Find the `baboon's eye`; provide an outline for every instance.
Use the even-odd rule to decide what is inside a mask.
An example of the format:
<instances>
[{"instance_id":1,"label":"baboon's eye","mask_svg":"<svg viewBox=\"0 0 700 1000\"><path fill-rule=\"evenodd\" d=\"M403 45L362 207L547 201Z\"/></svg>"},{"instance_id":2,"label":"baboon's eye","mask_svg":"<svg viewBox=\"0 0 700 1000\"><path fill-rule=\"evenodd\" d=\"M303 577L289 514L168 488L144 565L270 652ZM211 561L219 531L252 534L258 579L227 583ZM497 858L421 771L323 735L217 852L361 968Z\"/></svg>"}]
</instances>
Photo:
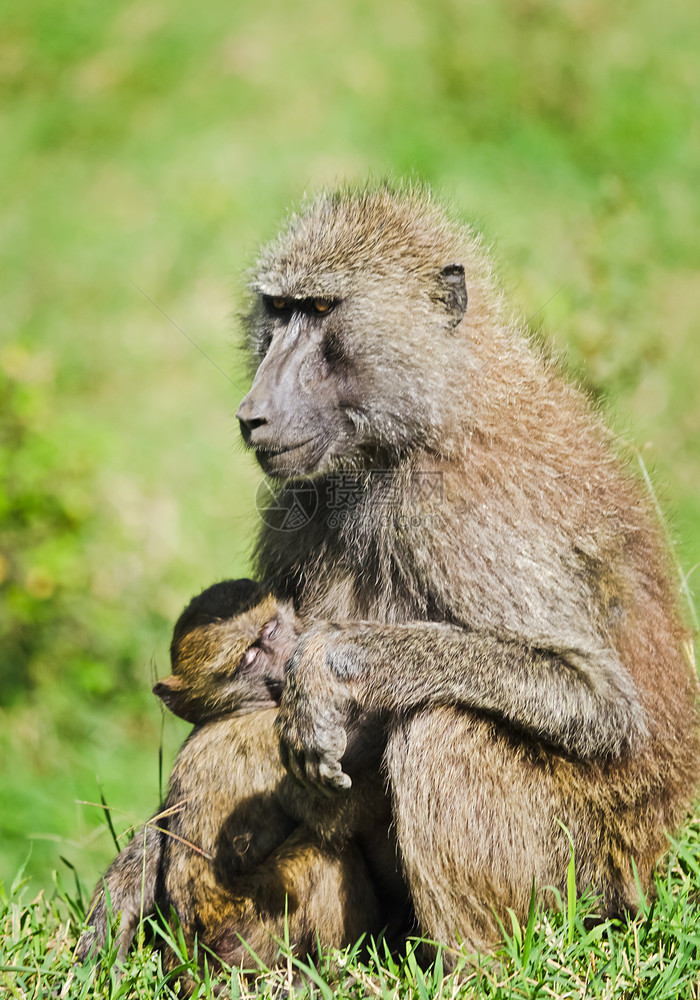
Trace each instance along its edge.
<instances>
[{"instance_id":1,"label":"baboon's eye","mask_svg":"<svg viewBox=\"0 0 700 1000\"><path fill-rule=\"evenodd\" d=\"M262 645L268 640L271 640L275 638L279 629L279 619L275 617L264 624L261 630L258 643Z\"/></svg>"},{"instance_id":2,"label":"baboon's eye","mask_svg":"<svg viewBox=\"0 0 700 1000\"><path fill-rule=\"evenodd\" d=\"M322 314L328 313L332 309L333 303L327 299L317 298L313 300L313 307L315 313Z\"/></svg>"},{"instance_id":3,"label":"baboon's eye","mask_svg":"<svg viewBox=\"0 0 700 1000\"><path fill-rule=\"evenodd\" d=\"M263 295L262 300L264 305L269 312L278 313L289 312L292 304L290 300L282 296Z\"/></svg>"},{"instance_id":4,"label":"baboon's eye","mask_svg":"<svg viewBox=\"0 0 700 1000\"><path fill-rule=\"evenodd\" d=\"M252 644L244 653L239 664L240 669L244 669L252 665L260 651L260 647L256 644Z\"/></svg>"}]
</instances>

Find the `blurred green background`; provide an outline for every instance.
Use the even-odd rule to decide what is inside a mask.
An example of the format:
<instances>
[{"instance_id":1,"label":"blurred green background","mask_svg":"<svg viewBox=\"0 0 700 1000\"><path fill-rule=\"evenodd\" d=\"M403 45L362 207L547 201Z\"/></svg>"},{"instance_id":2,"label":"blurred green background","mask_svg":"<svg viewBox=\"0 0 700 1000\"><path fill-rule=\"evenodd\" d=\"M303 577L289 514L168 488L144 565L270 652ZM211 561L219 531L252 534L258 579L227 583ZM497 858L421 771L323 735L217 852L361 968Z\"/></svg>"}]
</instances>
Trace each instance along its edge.
<instances>
[{"instance_id":1,"label":"blurred green background","mask_svg":"<svg viewBox=\"0 0 700 1000\"><path fill-rule=\"evenodd\" d=\"M625 441L637 440L654 475L686 572L700 562L700 280L700 5L647 0L544 2L537 0L286 2L125 0L109 3L29 0L22 4L3 2L0 35L0 283L0 878L10 881L33 845L29 868L37 888L48 884L63 855L90 884L114 851L99 807L98 779L120 831L145 818L158 801L161 714L150 690L156 672L165 673L171 623L190 595L216 579L244 573L255 523L254 494L261 475L240 448L233 414L247 384L233 343L244 274L257 243L273 234L288 205L318 184L384 174L426 178L496 244L499 265L521 311L546 331L580 380L594 391ZM166 770L186 728L167 717L163 737Z\"/></svg>"}]
</instances>

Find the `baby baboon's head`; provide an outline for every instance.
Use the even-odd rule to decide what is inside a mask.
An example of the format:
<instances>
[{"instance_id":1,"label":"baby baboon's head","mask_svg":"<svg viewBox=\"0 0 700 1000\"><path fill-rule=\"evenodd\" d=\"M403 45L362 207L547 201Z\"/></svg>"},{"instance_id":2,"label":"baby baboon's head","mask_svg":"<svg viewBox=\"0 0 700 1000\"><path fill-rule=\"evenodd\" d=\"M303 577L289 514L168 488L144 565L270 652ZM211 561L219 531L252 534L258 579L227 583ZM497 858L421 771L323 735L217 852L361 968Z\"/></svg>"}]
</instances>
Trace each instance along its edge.
<instances>
[{"instance_id":1,"label":"baby baboon's head","mask_svg":"<svg viewBox=\"0 0 700 1000\"><path fill-rule=\"evenodd\" d=\"M192 600L176 623L171 648L172 674L156 684L153 690L175 714L188 721L198 724L224 714L249 711L277 706L284 683L284 669L298 636L295 615L290 605L277 600L254 581L240 580L217 583Z\"/></svg>"}]
</instances>

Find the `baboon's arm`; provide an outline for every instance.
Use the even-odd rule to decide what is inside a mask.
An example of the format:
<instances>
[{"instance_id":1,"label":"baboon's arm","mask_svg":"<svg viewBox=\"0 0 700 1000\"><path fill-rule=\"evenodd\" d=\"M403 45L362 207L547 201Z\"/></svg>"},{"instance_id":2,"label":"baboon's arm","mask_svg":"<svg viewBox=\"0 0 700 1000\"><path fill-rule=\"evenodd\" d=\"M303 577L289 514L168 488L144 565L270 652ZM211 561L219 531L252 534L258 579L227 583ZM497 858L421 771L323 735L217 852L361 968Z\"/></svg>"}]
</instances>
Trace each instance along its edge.
<instances>
[{"instance_id":1,"label":"baboon's arm","mask_svg":"<svg viewBox=\"0 0 700 1000\"><path fill-rule=\"evenodd\" d=\"M411 623L407 624L352 624L342 627L322 623L303 635L290 661L285 692L277 723L288 765L299 778L331 787L349 787L350 780L339 764L346 746L345 722L350 706L385 713L389 717L425 706L445 704L458 705L496 716L514 728L580 757L618 756L645 738L645 716L634 686L613 649L543 649L446 624Z\"/></svg>"}]
</instances>

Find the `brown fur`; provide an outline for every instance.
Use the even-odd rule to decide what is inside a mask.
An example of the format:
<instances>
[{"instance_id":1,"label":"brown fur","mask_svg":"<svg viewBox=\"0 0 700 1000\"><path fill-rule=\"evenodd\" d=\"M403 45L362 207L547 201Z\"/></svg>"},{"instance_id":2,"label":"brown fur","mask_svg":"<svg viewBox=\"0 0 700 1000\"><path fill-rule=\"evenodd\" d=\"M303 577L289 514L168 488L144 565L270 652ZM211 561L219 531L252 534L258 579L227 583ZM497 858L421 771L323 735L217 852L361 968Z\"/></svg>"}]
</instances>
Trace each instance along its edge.
<instances>
[{"instance_id":1,"label":"brown fur","mask_svg":"<svg viewBox=\"0 0 700 1000\"><path fill-rule=\"evenodd\" d=\"M171 651L174 674L153 688L171 708L197 725L179 753L170 777L170 791L161 809L117 857L97 887L91 907L92 930L82 937L77 954L82 959L105 942L110 911L122 914L118 934L118 958L125 956L142 914L174 911L189 949L196 938L228 964L252 964L242 938L263 961L274 964L287 919L289 939L297 955L315 951L316 945L341 947L354 942L365 932L377 933L392 915L380 906L376 887L385 888L391 876L367 866L366 850L377 864L397 868L389 831L389 806L377 771L358 775L353 794L334 801L301 788L282 767L274 724L276 709L270 694L283 676L283 666L297 636L294 614L250 581L227 581L210 588L191 602L176 624ZM176 959L169 954L167 964L172 967Z\"/></svg>"},{"instance_id":2,"label":"brown fur","mask_svg":"<svg viewBox=\"0 0 700 1000\"><path fill-rule=\"evenodd\" d=\"M525 920L531 883L564 889L569 854L563 821L575 841L578 889L591 885L601 896L603 914L637 905L632 859L645 889L670 831L681 822L699 781L696 679L682 652L687 635L679 616L662 535L640 485L625 470L605 429L585 398L533 344L522 324L507 311L477 236L457 224L422 191L381 188L322 195L305 205L275 242L263 250L252 281L254 299L248 322L249 345L258 373L238 413L244 438L268 473L281 479L278 508L293 505L295 478L312 476L320 502L312 521L296 532L262 526L256 564L273 591L290 600L307 626L291 661L278 722L288 764L303 780L340 788L348 783L341 764L347 718L352 710L377 710L391 719L386 756L398 842L421 929L427 936L472 950L492 948L507 907ZM453 290L462 266L469 304ZM427 496L424 485L440 483L439 495ZM345 502L338 506L338 483L345 483Z\"/></svg>"}]
</instances>

